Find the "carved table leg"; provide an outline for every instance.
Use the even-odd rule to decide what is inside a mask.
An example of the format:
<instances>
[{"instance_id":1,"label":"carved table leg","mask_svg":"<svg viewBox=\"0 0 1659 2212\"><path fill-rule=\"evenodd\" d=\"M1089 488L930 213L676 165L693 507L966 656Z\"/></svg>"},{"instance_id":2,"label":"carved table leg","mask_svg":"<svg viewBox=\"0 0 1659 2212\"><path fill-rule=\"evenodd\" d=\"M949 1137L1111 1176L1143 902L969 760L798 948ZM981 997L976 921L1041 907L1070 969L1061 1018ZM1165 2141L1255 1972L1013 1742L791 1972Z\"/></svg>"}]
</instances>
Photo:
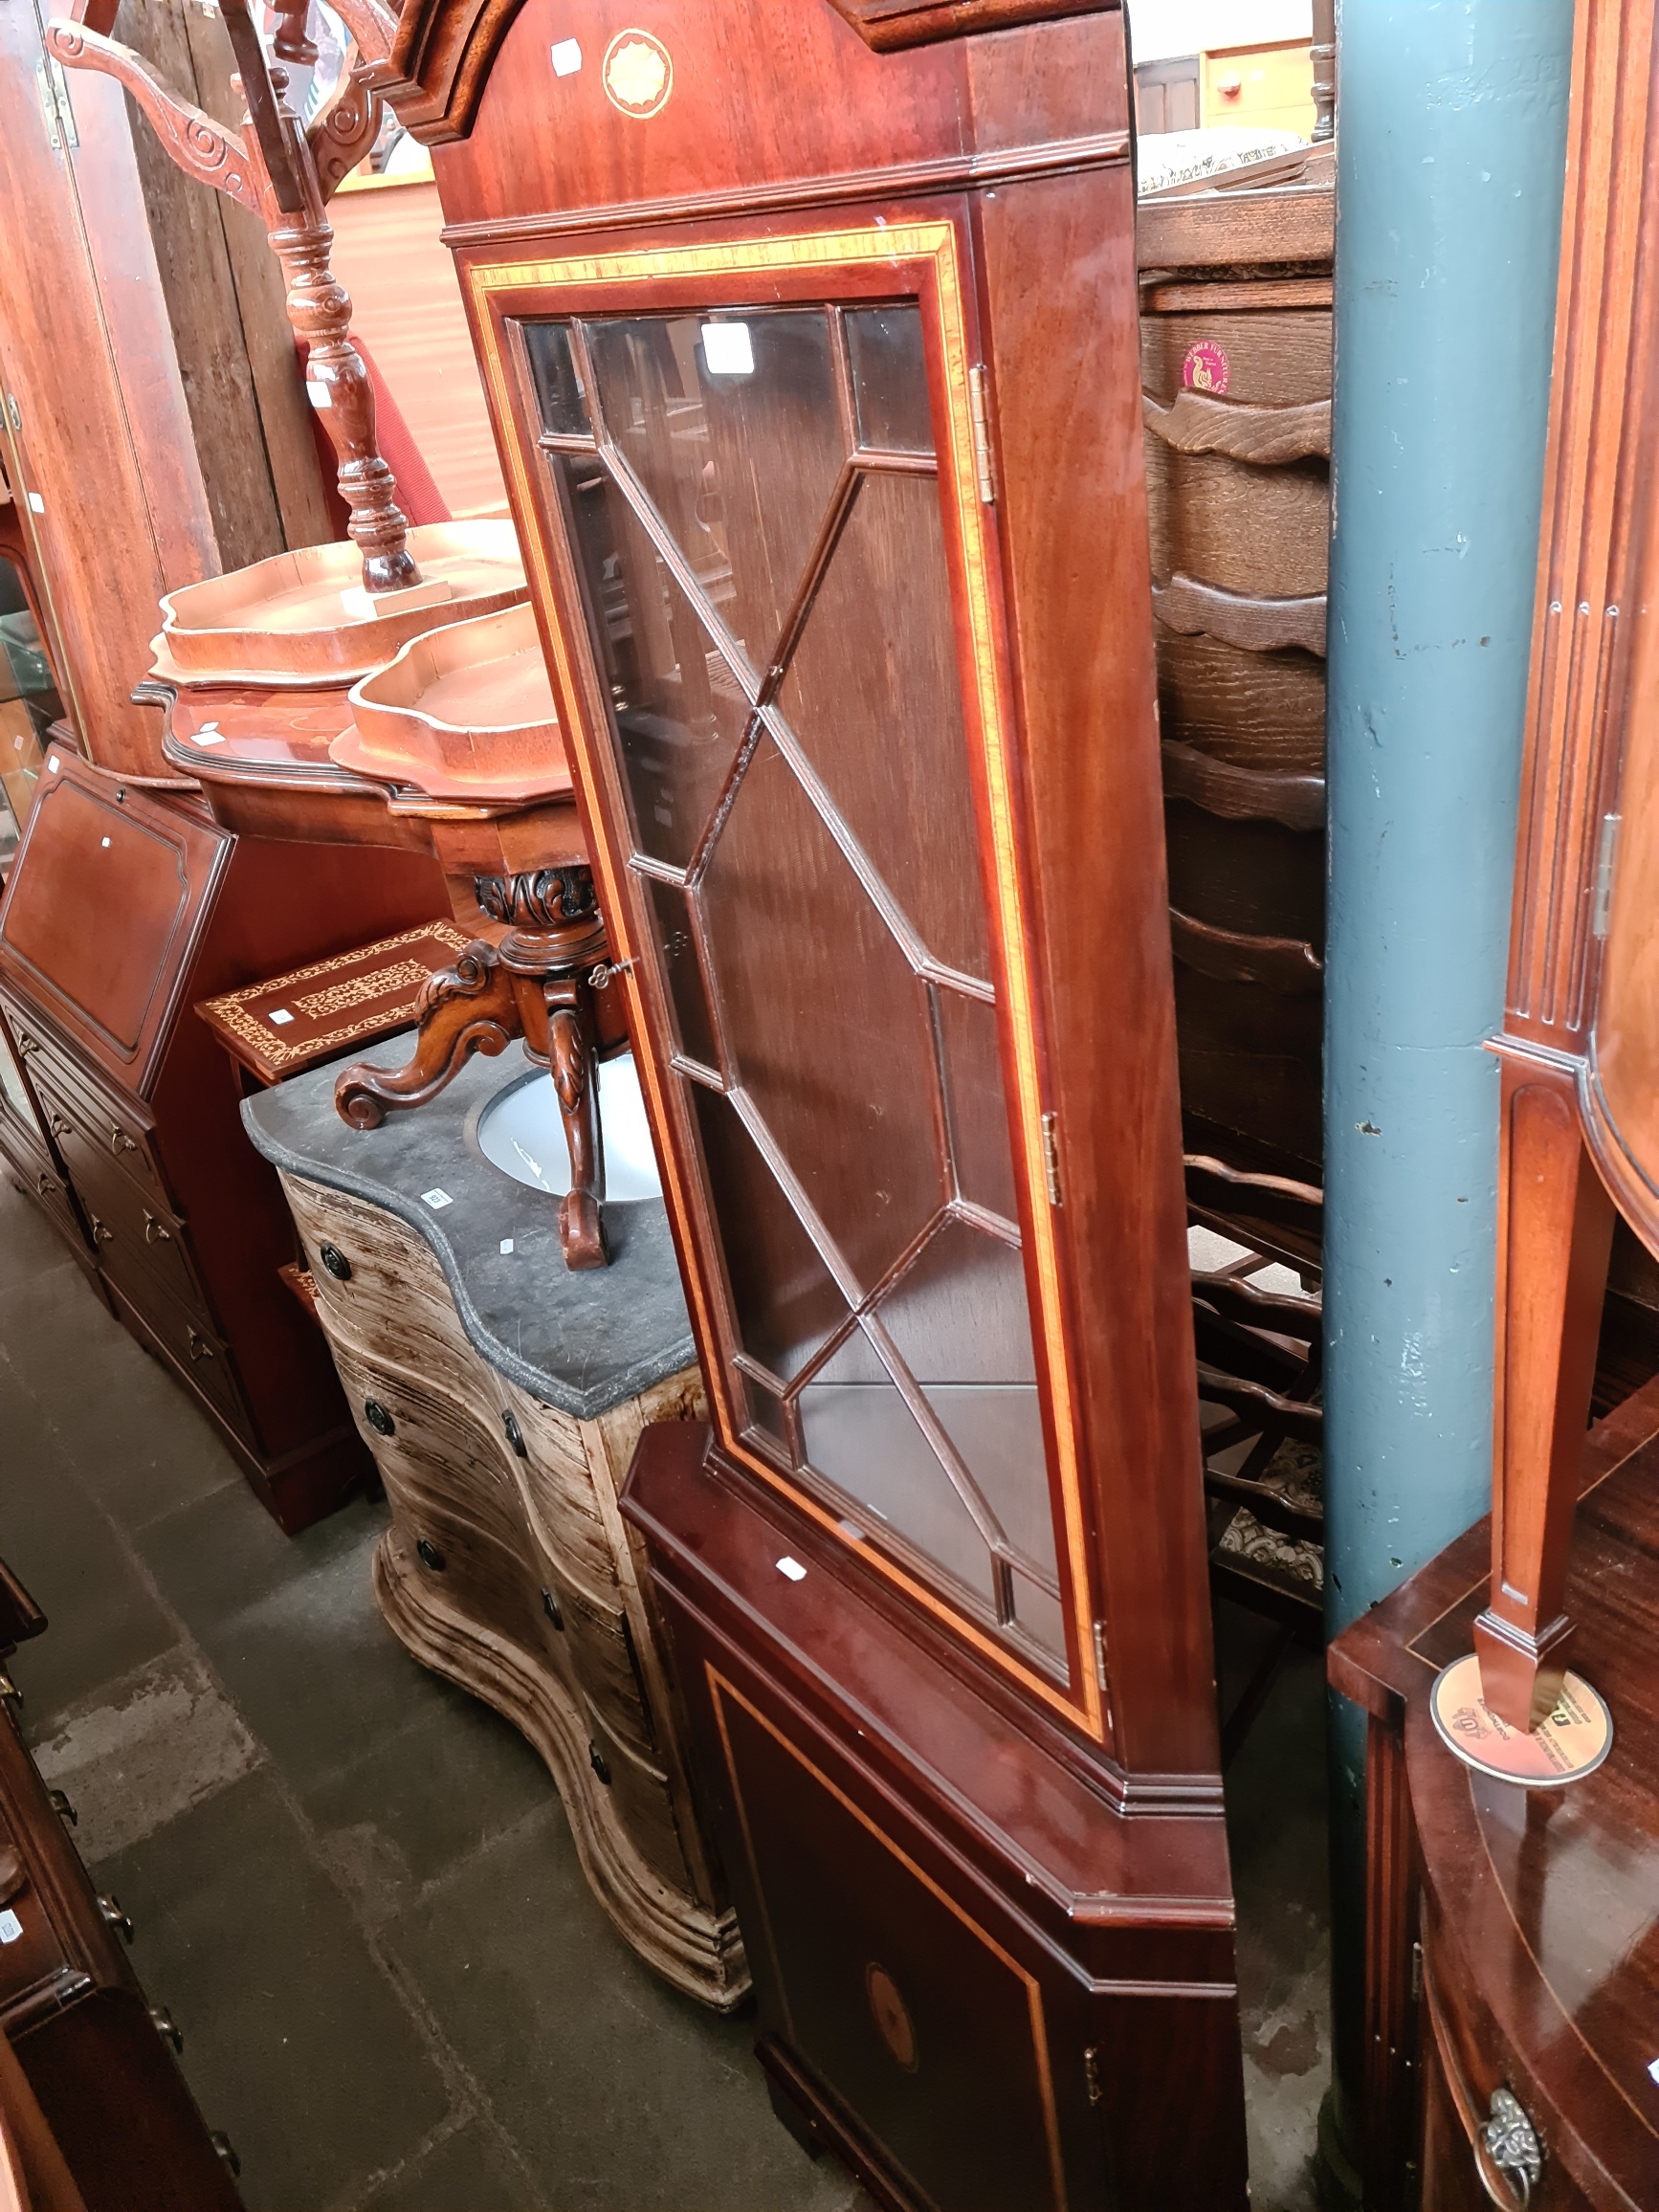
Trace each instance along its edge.
<instances>
[{"instance_id":1,"label":"carved table leg","mask_svg":"<svg viewBox=\"0 0 1659 2212\"><path fill-rule=\"evenodd\" d=\"M1546 1716L1559 1694L1572 1627L1563 1611L1567 1563L1585 1440L1613 1224L1613 1207L1582 1141L1574 1074L1506 1054L1504 1061L1499 1201L1497 1328L1492 1597L1474 1627L1485 1700L1511 1726L1528 1730Z\"/></svg>"},{"instance_id":2,"label":"carved table leg","mask_svg":"<svg viewBox=\"0 0 1659 2212\"><path fill-rule=\"evenodd\" d=\"M588 985L570 978L547 987L550 1061L572 1168L571 1187L560 1206L560 1231L566 1263L573 1270L602 1267L609 1260L601 1209L605 1192L603 1140L598 1105L593 1025Z\"/></svg>"},{"instance_id":3,"label":"carved table leg","mask_svg":"<svg viewBox=\"0 0 1659 2212\"><path fill-rule=\"evenodd\" d=\"M387 1111L416 1108L435 1097L475 1052L497 1057L523 1029L513 972L500 962L496 946L478 940L463 950L453 968L434 975L422 990L416 1006L418 1035L414 1057L401 1070L388 1070L365 1062L343 1070L335 1086L335 1105L343 1119L362 1131L380 1127Z\"/></svg>"},{"instance_id":4,"label":"carved table leg","mask_svg":"<svg viewBox=\"0 0 1659 2212\"><path fill-rule=\"evenodd\" d=\"M570 1186L559 1208L561 1243L568 1268L579 1271L608 1264L602 1212L604 1194L603 1142L596 1077L596 1023L591 973L604 960L608 944L587 869L569 866L509 878L479 878L475 886L479 905L492 918L515 924L498 944L476 941L464 951L453 969L431 978L417 1005L419 1033L412 1060L397 1071L359 1063L343 1072L335 1087L336 1109L350 1125L366 1130L379 1126L388 1111L419 1107L437 1095L475 1051L496 1056L518 1035L532 1059L550 1069L571 1161Z\"/></svg>"}]
</instances>

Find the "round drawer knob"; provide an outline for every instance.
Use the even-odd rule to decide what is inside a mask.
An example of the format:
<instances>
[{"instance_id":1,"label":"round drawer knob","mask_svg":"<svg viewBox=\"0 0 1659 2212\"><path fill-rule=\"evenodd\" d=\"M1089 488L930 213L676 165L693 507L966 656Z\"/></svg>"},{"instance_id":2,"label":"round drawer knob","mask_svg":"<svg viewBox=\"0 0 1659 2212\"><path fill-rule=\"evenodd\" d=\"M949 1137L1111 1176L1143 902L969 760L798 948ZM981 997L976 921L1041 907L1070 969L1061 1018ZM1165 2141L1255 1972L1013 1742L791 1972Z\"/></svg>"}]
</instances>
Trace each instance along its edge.
<instances>
[{"instance_id":1,"label":"round drawer knob","mask_svg":"<svg viewBox=\"0 0 1659 2212\"><path fill-rule=\"evenodd\" d=\"M438 1573L445 1571L447 1561L441 1550L427 1537L423 1537L417 1539L416 1550L422 1564L431 1572Z\"/></svg>"},{"instance_id":2,"label":"round drawer knob","mask_svg":"<svg viewBox=\"0 0 1659 2212\"><path fill-rule=\"evenodd\" d=\"M506 1437L513 1451L520 1458L527 1458L527 1449L521 1430L514 1413L508 1409L503 1415L503 1427Z\"/></svg>"},{"instance_id":3,"label":"round drawer knob","mask_svg":"<svg viewBox=\"0 0 1659 2212\"><path fill-rule=\"evenodd\" d=\"M377 1401L371 1399L365 1402L365 1415L369 1425L378 1434L388 1438L394 1434L395 1425L393 1418L384 1405Z\"/></svg>"},{"instance_id":4,"label":"round drawer knob","mask_svg":"<svg viewBox=\"0 0 1659 2212\"><path fill-rule=\"evenodd\" d=\"M601 1782L607 1786L610 1786L611 1777L609 1768L597 1744L590 1739L589 1748L589 1760L591 1768Z\"/></svg>"},{"instance_id":5,"label":"round drawer knob","mask_svg":"<svg viewBox=\"0 0 1659 2212\"><path fill-rule=\"evenodd\" d=\"M320 1249L320 1256L323 1267L330 1275L342 1282L351 1280L353 1271L350 1262L339 1249L331 1244L322 1244Z\"/></svg>"},{"instance_id":6,"label":"round drawer knob","mask_svg":"<svg viewBox=\"0 0 1659 2212\"><path fill-rule=\"evenodd\" d=\"M564 1618L556 1596L550 1588L543 1587L541 1594L544 1612L554 1627L562 1632L564 1628Z\"/></svg>"}]
</instances>

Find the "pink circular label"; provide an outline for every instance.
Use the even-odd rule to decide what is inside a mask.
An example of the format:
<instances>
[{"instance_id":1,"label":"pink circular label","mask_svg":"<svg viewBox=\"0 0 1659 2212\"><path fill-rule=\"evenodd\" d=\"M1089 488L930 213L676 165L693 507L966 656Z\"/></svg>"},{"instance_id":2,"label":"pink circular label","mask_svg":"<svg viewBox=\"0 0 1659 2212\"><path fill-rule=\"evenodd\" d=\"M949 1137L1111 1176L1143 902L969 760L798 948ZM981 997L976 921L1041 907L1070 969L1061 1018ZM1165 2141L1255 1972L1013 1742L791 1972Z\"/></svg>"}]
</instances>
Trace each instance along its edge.
<instances>
[{"instance_id":1,"label":"pink circular label","mask_svg":"<svg viewBox=\"0 0 1659 2212\"><path fill-rule=\"evenodd\" d=\"M1192 344L1185 355L1183 371L1183 382L1185 388L1222 395L1228 390L1230 379L1230 366L1228 355L1220 344L1205 339Z\"/></svg>"}]
</instances>

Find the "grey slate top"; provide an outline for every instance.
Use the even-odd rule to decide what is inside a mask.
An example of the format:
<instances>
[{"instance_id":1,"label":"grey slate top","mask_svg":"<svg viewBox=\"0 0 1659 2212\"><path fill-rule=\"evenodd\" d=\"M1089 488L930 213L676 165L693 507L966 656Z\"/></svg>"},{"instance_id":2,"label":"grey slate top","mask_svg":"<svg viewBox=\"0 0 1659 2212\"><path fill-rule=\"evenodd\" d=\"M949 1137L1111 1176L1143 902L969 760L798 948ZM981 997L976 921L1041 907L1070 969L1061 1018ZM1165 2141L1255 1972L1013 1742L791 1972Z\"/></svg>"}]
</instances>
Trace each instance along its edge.
<instances>
[{"instance_id":1,"label":"grey slate top","mask_svg":"<svg viewBox=\"0 0 1659 2212\"><path fill-rule=\"evenodd\" d=\"M660 1199L606 1206L605 1220L612 1259L607 1269L573 1273L564 1266L554 1199L519 1183L482 1157L473 1132L493 1098L532 1073L520 1049L502 1056L472 1059L438 1098L415 1111L392 1113L375 1132L353 1131L338 1116L332 1098L339 1067L328 1064L244 1100L242 1117L255 1148L281 1171L339 1190L392 1213L424 1237L442 1266L465 1332L485 1361L535 1398L577 1418L592 1419L694 1361L695 1350L665 1206ZM395 1068L407 1062L413 1031L384 1042L378 1064ZM434 1212L421 1195L437 1188L449 1194L453 1204Z\"/></svg>"}]
</instances>

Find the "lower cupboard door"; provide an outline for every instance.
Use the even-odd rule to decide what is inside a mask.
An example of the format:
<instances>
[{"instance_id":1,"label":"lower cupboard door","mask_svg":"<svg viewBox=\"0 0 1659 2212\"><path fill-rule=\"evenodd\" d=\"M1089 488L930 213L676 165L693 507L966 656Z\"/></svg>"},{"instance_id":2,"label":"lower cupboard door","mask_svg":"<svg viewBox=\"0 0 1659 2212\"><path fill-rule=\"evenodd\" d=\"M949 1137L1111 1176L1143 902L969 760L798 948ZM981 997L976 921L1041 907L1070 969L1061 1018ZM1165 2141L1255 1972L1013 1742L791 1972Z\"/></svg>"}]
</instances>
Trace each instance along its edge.
<instances>
[{"instance_id":1,"label":"lower cupboard door","mask_svg":"<svg viewBox=\"0 0 1659 2212\"><path fill-rule=\"evenodd\" d=\"M752 1958L765 1942L791 2047L876 2140L920 2201L980 2212L1057 2212L1066 2203L1042 1987L970 1903L953 1896L918 1863L912 1839L879 1825L819 1766L814 1749L798 1745L718 1675L712 1684L719 1736L758 1912L742 1918Z\"/></svg>"}]
</instances>

